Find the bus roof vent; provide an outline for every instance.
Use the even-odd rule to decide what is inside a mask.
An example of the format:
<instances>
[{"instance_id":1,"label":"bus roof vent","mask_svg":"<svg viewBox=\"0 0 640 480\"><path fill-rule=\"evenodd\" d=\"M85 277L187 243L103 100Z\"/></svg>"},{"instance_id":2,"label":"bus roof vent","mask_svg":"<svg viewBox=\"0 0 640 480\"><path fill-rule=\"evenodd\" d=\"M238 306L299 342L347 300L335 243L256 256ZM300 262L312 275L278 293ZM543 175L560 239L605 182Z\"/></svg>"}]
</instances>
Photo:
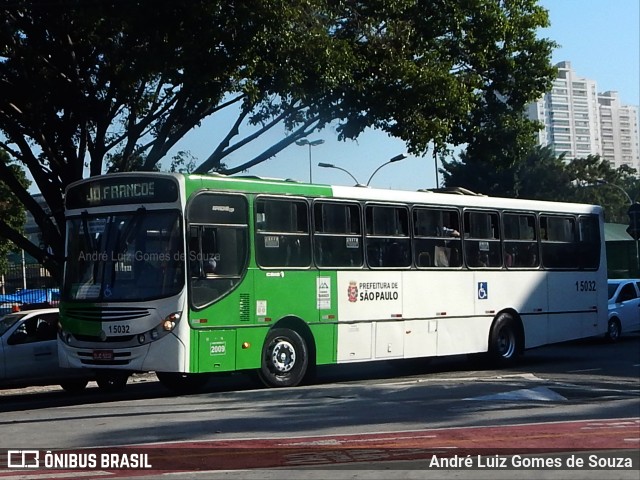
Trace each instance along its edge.
<instances>
[{"instance_id":1,"label":"bus roof vent","mask_svg":"<svg viewBox=\"0 0 640 480\"><path fill-rule=\"evenodd\" d=\"M425 192L442 193L462 195L477 196L485 196L487 195L477 193L462 187L441 187L443 188L429 189L422 189L418 191Z\"/></svg>"}]
</instances>

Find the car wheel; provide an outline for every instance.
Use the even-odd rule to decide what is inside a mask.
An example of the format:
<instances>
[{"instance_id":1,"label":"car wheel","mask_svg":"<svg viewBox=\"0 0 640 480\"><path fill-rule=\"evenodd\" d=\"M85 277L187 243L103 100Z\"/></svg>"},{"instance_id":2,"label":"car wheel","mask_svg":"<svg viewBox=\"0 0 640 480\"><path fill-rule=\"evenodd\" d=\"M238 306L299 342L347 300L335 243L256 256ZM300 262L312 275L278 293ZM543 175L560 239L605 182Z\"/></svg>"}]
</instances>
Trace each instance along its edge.
<instances>
[{"instance_id":1,"label":"car wheel","mask_svg":"<svg viewBox=\"0 0 640 480\"><path fill-rule=\"evenodd\" d=\"M617 342L620 338L621 334L621 327L620 323L618 319L614 317L614 318L610 319L608 323L608 327L606 335L606 339L610 342L613 343Z\"/></svg>"},{"instance_id":2,"label":"car wheel","mask_svg":"<svg viewBox=\"0 0 640 480\"><path fill-rule=\"evenodd\" d=\"M84 390L88 384L88 380L71 380L60 383L60 385L66 392L71 393L78 393Z\"/></svg>"},{"instance_id":3,"label":"car wheel","mask_svg":"<svg viewBox=\"0 0 640 480\"><path fill-rule=\"evenodd\" d=\"M120 391L124 389L127 383L129 375L125 373L102 373L97 376L96 382L101 390L105 392L116 392Z\"/></svg>"}]
</instances>

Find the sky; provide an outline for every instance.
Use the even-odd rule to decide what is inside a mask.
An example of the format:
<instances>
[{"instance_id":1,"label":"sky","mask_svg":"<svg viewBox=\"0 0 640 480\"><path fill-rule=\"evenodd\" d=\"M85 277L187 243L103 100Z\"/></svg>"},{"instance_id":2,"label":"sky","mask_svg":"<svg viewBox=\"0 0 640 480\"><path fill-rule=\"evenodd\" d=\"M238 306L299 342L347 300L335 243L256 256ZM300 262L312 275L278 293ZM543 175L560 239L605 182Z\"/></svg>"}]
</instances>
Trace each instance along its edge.
<instances>
[{"instance_id":1,"label":"sky","mask_svg":"<svg viewBox=\"0 0 640 480\"><path fill-rule=\"evenodd\" d=\"M539 32L539 36L553 40L560 45L552 53L552 61L554 65L562 61L569 61L578 76L597 81L598 92L613 90L618 92L623 104L640 106L640 2L636 0L540 0L540 4L549 11L551 26ZM290 178L304 182L310 181L310 162L313 183L353 185L353 179L344 171L317 167L318 162L333 164L349 171L363 185L378 167L396 155L405 152L406 148L401 140L390 137L383 132L370 130L365 132L355 141L338 141L335 130L329 127L308 137L309 141L324 140L323 144L311 148L311 163L308 146L291 145L271 159L250 169L242 174L281 178ZM411 190L436 187L436 167L431 153L423 157L410 156L405 160L382 167L371 180L371 187ZM217 144L215 132L225 129L208 120L184 138L172 152L188 151L199 160L204 160ZM229 156L228 165L237 165L247 158ZM243 149L241 155L248 155ZM439 182L443 177L438 174Z\"/></svg>"}]
</instances>

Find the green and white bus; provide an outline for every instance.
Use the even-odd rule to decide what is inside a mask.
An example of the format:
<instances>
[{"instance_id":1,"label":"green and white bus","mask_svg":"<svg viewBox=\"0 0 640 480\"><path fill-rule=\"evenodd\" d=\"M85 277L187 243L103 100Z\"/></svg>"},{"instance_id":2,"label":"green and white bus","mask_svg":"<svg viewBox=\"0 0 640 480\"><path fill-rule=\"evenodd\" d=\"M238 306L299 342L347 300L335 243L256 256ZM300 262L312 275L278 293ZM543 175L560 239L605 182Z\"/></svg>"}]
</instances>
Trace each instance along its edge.
<instances>
[{"instance_id":1,"label":"green and white bus","mask_svg":"<svg viewBox=\"0 0 640 480\"><path fill-rule=\"evenodd\" d=\"M163 384L173 389L201 385L210 373L255 370L267 386L296 386L319 365L483 353L504 364L512 361L527 348L607 333L607 290L602 208L591 205L547 202L421 191L415 192L355 187L313 185L275 179L135 172L89 178L70 185L66 192L66 257L61 306L60 359L62 366L90 368L102 372L120 372L124 380L129 373L155 371Z\"/></svg>"}]
</instances>

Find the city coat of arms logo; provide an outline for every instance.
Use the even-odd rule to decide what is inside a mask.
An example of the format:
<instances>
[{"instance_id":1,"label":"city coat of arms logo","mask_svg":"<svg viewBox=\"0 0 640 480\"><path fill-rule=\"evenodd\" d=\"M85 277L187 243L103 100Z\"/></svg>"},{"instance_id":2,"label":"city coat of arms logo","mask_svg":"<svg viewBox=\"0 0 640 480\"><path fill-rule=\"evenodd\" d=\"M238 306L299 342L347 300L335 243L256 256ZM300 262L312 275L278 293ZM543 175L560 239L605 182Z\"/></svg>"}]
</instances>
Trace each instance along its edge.
<instances>
[{"instance_id":1,"label":"city coat of arms logo","mask_svg":"<svg viewBox=\"0 0 640 480\"><path fill-rule=\"evenodd\" d=\"M354 280L349 282L348 291L348 301L351 302L356 302L357 300L357 295L358 291L357 284Z\"/></svg>"}]
</instances>

